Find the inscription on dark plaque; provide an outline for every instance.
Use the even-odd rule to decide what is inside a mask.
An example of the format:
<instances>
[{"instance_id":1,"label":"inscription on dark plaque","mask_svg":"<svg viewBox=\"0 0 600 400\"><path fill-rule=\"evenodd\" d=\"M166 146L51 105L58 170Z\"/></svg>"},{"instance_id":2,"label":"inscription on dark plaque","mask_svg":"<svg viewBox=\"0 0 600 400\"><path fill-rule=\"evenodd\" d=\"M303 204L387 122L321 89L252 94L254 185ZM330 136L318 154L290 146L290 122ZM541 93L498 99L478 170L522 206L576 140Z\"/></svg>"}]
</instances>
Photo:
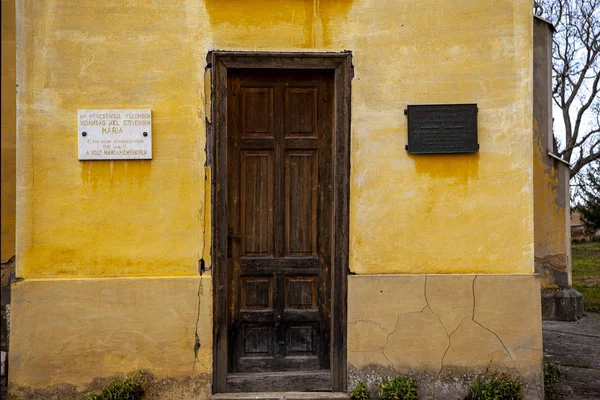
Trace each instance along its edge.
<instances>
[{"instance_id":1,"label":"inscription on dark plaque","mask_svg":"<svg viewBox=\"0 0 600 400\"><path fill-rule=\"evenodd\" d=\"M408 144L405 149L410 153L419 154L460 153L468 153L477 152L479 148L477 129L477 104L450 104L448 105L408 105L405 113L408 118Z\"/></svg>"}]
</instances>

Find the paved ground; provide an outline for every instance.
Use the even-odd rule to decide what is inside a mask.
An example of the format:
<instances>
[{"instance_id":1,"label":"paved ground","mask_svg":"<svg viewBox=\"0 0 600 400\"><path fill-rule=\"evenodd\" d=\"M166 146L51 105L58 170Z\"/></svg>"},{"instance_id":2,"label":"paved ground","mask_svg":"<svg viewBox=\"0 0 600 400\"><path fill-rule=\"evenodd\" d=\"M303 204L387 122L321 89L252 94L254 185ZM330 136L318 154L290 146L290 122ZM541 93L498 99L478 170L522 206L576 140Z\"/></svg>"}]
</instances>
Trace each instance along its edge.
<instances>
[{"instance_id":1,"label":"paved ground","mask_svg":"<svg viewBox=\"0 0 600 400\"><path fill-rule=\"evenodd\" d=\"M586 312L583 318L575 322L543 321L544 361L552 361L561 366L561 376L559 381L548 395L546 400L596 400L600 399L600 314Z\"/></svg>"}]
</instances>

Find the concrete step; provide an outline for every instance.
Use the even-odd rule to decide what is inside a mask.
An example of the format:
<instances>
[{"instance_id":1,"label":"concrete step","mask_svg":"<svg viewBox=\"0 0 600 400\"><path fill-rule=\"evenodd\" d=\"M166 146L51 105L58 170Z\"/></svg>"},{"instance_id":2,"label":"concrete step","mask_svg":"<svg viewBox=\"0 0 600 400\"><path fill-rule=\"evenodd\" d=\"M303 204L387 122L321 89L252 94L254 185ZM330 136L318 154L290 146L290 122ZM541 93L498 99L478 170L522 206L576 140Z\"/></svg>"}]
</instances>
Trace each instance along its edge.
<instances>
[{"instance_id":1,"label":"concrete step","mask_svg":"<svg viewBox=\"0 0 600 400\"><path fill-rule=\"evenodd\" d=\"M226 393L216 394L211 397L211 400L344 400L342 399L348 400L349 398L347 393L337 392L253 392L251 393Z\"/></svg>"}]
</instances>

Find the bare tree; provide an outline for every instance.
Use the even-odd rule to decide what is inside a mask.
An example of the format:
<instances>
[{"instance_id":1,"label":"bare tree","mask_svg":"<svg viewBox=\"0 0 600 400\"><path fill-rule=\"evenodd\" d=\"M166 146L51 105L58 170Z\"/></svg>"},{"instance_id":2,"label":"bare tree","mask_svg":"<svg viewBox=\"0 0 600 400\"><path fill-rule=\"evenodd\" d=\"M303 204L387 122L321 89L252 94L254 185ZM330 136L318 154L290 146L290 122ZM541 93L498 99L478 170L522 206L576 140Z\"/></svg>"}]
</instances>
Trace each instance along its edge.
<instances>
[{"instance_id":1,"label":"bare tree","mask_svg":"<svg viewBox=\"0 0 600 400\"><path fill-rule=\"evenodd\" d=\"M536 14L542 6L544 17L552 23L556 30L553 37L553 99L561 110L564 124L564 141L557 138L561 146L555 149L562 158L569 162L571 178L575 177L587 164L600 159L600 43L600 0L539 0L536 5Z\"/></svg>"}]
</instances>

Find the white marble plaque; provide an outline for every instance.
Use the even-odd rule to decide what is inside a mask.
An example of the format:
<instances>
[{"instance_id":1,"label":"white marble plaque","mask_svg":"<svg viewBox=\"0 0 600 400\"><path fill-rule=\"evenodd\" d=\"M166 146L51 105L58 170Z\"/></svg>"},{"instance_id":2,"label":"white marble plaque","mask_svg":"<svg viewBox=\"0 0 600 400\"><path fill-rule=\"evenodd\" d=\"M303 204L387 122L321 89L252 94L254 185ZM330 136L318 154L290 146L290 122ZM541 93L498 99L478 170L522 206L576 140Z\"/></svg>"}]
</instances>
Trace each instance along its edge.
<instances>
[{"instance_id":1,"label":"white marble plaque","mask_svg":"<svg viewBox=\"0 0 600 400\"><path fill-rule=\"evenodd\" d=\"M113 160L136 159L152 159L152 125L150 109L107 109L91 110L83 109L78 111L78 150L79 160Z\"/></svg>"}]
</instances>

